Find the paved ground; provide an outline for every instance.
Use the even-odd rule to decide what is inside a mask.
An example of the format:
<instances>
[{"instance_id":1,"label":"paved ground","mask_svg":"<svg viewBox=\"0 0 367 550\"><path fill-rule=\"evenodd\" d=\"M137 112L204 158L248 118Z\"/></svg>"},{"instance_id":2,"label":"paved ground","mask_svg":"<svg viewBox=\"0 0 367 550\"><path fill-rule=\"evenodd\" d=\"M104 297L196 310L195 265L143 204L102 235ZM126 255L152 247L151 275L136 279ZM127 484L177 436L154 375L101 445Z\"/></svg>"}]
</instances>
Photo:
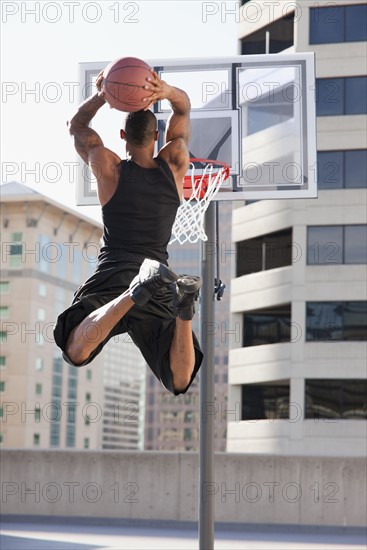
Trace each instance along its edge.
<instances>
[{"instance_id":1,"label":"paved ground","mask_svg":"<svg viewBox=\"0 0 367 550\"><path fill-rule=\"evenodd\" d=\"M56 524L48 523L43 525L27 523L5 522L2 526L0 545L1 550L159 550L185 550L198 549L198 539L196 530L147 527L121 527L101 525L84 525ZM277 531L271 532L268 527L264 533L260 530L237 532L221 530L216 533L215 550L222 550L362 550L366 550L366 537L361 534L332 531L316 533Z\"/></svg>"}]
</instances>

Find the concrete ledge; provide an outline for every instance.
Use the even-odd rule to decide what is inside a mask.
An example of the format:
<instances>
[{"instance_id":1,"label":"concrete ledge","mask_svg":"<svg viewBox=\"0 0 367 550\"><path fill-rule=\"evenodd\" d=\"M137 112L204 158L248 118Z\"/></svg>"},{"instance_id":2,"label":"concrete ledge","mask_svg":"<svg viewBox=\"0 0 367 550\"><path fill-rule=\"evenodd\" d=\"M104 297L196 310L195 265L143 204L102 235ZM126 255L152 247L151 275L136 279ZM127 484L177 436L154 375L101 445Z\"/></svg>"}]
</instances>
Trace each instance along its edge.
<instances>
[{"instance_id":1,"label":"concrete ledge","mask_svg":"<svg viewBox=\"0 0 367 550\"><path fill-rule=\"evenodd\" d=\"M56 525L71 525L84 526L85 525L138 528L165 529L185 530L190 531L198 530L198 522L186 522L155 520L150 520L107 518L53 516L11 515L0 515L1 519L0 524L32 524L33 526ZM367 536L365 527L324 526L314 525L304 525L280 524L276 525L270 524L256 524L221 522L215 522L215 530L222 532L228 531L232 532L245 533L257 532L266 533L284 533L336 535L346 535Z\"/></svg>"},{"instance_id":2,"label":"concrete ledge","mask_svg":"<svg viewBox=\"0 0 367 550\"><path fill-rule=\"evenodd\" d=\"M196 522L198 515L198 457L197 453L155 452L73 451L41 450L3 450L1 463L2 513L7 516L49 517L51 522L58 517L78 517L122 521L174 522ZM236 453L217 453L216 458L216 478L204 488L204 499L215 499L216 517L218 524L282 525L364 527L366 514L366 466L364 457L331 457L255 455Z\"/></svg>"}]
</instances>

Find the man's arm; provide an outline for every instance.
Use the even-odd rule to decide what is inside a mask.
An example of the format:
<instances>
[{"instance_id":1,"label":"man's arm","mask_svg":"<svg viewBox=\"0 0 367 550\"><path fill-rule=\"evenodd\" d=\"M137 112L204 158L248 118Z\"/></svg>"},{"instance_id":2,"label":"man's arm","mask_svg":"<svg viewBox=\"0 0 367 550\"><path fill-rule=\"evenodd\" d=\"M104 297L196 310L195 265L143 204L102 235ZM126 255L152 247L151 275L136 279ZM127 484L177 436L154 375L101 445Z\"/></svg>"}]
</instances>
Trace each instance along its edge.
<instances>
[{"instance_id":1,"label":"man's arm","mask_svg":"<svg viewBox=\"0 0 367 550\"><path fill-rule=\"evenodd\" d=\"M167 123L165 141L165 146L160 150L159 155L169 162L173 169L176 180L179 186L182 187L182 180L189 166L189 156L188 145L191 127L190 116L191 105L188 95L181 89L171 86L160 79L156 72L152 71L152 77L148 79L148 83L146 89L151 91L152 95L147 98L147 103L146 110L159 100L166 99L170 102L172 113Z\"/></svg>"},{"instance_id":2,"label":"man's arm","mask_svg":"<svg viewBox=\"0 0 367 550\"><path fill-rule=\"evenodd\" d=\"M191 127L190 114L191 104L188 95L184 91L174 87L170 87L169 95L166 98L170 103L173 112L168 120L166 128L166 143L178 138L183 139L186 145L188 145Z\"/></svg>"},{"instance_id":3,"label":"man's arm","mask_svg":"<svg viewBox=\"0 0 367 550\"><path fill-rule=\"evenodd\" d=\"M74 144L76 150L86 164L89 164L89 157L91 150L95 147L103 147L103 142L99 135L93 130L89 128L89 124L98 111L106 102L104 98L98 93L87 100L79 107L77 112L68 123L68 126L70 135L74 137Z\"/></svg>"},{"instance_id":4,"label":"man's arm","mask_svg":"<svg viewBox=\"0 0 367 550\"><path fill-rule=\"evenodd\" d=\"M74 137L74 144L76 150L83 160L91 169L97 180L99 200L102 206L111 198L116 188L118 177L117 165L121 162L120 157L110 150L103 146L103 142L98 133L89 127L89 124L98 111L106 102L101 91L102 77L102 72L97 78L97 86L98 92L93 96L87 100L79 107L77 112L68 123L70 135Z\"/></svg>"}]
</instances>

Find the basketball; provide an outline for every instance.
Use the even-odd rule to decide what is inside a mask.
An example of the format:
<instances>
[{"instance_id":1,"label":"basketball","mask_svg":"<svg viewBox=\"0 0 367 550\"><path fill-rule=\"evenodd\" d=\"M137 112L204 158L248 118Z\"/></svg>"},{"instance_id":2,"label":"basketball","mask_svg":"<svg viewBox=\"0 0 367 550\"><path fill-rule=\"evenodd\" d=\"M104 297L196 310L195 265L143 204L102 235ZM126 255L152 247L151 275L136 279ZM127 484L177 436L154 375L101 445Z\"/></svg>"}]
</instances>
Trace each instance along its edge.
<instances>
[{"instance_id":1,"label":"basketball","mask_svg":"<svg viewBox=\"0 0 367 550\"><path fill-rule=\"evenodd\" d=\"M103 89L106 100L112 108L125 112L134 112L143 109L148 103L143 101L143 97L147 97L152 93L144 89L144 85L148 84L146 80L151 74L149 65L142 60L132 57L124 57L110 63L105 69L103 73Z\"/></svg>"}]
</instances>

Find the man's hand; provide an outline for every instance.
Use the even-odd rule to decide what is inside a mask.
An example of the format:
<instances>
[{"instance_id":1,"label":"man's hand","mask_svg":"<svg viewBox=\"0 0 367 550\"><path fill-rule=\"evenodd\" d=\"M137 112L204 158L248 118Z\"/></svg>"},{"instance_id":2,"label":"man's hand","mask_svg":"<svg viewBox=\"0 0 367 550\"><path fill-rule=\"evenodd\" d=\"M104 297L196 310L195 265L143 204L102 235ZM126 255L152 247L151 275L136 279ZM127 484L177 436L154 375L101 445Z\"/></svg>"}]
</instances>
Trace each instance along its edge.
<instances>
[{"instance_id":1,"label":"man's hand","mask_svg":"<svg viewBox=\"0 0 367 550\"><path fill-rule=\"evenodd\" d=\"M157 73L153 70L151 70L152 76L147 78L148 83L143 87L152 94L142 100L146 102L146 106L144 108L145 111L149 109L152 105L158 101L165 99L169 99L170 94L172 93L173 87L169 85L164 81L160 79Z\"/></svg>"},{"instance_id":2,"label":"man's hand","mask_svg":"<svg viewBox=\"0 0 367 550\"><path fill-rule=\"evenodd\" d=\"M98 96L103 98L104 99L105 99L105 95L103 90L102 87L104 79L103 73L104 71L102 70L98 75L96 81L96 87L98 91Z\"/></svg>"}]
</instances>

